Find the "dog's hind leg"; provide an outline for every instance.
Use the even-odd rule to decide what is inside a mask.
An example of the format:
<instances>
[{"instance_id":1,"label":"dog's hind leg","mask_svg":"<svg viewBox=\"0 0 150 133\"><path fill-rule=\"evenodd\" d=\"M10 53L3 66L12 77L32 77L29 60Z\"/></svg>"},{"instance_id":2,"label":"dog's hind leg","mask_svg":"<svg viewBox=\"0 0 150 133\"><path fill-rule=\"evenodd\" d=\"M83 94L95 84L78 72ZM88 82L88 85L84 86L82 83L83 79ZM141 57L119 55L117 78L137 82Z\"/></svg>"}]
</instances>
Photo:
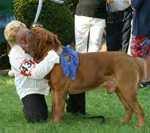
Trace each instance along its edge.
<instances>
[{"instance_id":1,"label":"dog's hind leg","mask_svg":"<svg viewBox=\"0 0 150 133\"><path fill-rule=\"evenodd\" d=\"M134 111L137 115L138 119L138 123L137 123L136 127L140 127L144 125L144 112L142 108L136 98L136 102L135 100L133 104Z\"/></svg>"},{"instance_id":2,"label":"dog's hind leg","mask_svg":"<svg viewBox=\"0 0 150 133\"><path fill-rule=\"evenodd\" d=\"M134 96L132 96L130 100L129 98L129 103L133 110L137 116L138 120L138 122L136 126L136 127L140 127L144 125L144 114L143 110L138 101L136 97L136 95Z\"/></svg>"},{"instance_id":3,"label":"dog's hind leg","mask_svg":"<svg viewBox=\"0 0 150 133\"><path fill-rule=\"evenodd\" d=\"M136 96L136 92L133 90L136 90L136 88L131 88L133 87L126 89L122 89L120 90L121 94L124 98L127 104L131 107L133 111L136 115L138 119L138 123L137 123L136 127L140 127L143 126L144 122L144 114L143 110L140 105L138 101Z\"/></svg>"},{"instance_id":4,"label":"dog's hind leg","mask_svg":"<svg viewBox=\"0 0 150 133\"><path fill-rule=\"evenodd\" d=\"M56 90L52 90L52 118L53 122L58 122L62 119L64 112L65 99L65 95L64 91Z\"/></svg>"},{"instance_id":5,"label":"dog's hind leg","mask_svg":"<svg viewBox=\"0 0 150 133\"><path fill-rule=\"evenodd\" d=\"M125 100L123 96L121 94L118 89L116 89L116 93L124 107L126 111L126 114L121 120L122 123L129 123L130 119L131 120L133 112L132 108L131 108Z\"/></svg>"}]
</instances>

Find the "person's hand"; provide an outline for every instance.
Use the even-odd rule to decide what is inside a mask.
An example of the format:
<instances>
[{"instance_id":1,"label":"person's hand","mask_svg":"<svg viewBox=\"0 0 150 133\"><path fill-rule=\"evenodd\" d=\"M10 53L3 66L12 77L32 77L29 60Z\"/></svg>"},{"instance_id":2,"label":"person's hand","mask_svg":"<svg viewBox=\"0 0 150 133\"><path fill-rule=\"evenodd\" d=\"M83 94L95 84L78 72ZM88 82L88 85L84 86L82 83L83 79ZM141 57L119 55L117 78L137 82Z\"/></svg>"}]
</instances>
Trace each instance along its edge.
<instances>
[{"instance_id":1,"label":"person's hand","mask_svg":"<svg viewBox=\"0 0 150 133\"><path fill-rule=\"evenodd\" d=\"M131 0L127 0L129 3L131 6Z\"/></svg>"},{"instance_id":2,"label":"person's hand","mask_svg":"<svg viewBox=\"0 0 150 133\"><path fill-rule=\"evenodd\" d=\"M59 47L57 51L55 52L59 55L61 55L62 51L63 51L62 47Z\"/></svg>"},{"instance_id":3,"label":"person's hand","mask_svg":"<svg viewBox=\"0 0 150 133\"><path fill-rule=\"evenodd\" d=\"M107 3L110 4L114 1L112 0L106 0Z\"/></svg>"},{"instance_id":4,"label":"person's hand","mask_svg":"<svg viewBox=\"0 0 150 133\"><path fill-rule=\"evenodd\" d=\"M43 25L38 23L34 24L32 24L31 28L39 27L43 28Z\"/></svg>"}]
</instances>

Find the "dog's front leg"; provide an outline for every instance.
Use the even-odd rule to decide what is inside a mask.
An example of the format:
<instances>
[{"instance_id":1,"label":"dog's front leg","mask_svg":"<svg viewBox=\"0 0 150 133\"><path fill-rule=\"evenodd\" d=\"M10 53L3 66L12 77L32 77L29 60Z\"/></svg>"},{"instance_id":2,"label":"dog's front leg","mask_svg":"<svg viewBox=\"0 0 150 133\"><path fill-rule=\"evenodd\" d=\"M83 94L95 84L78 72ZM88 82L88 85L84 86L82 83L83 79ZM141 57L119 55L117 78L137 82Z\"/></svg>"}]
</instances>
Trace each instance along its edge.
<instances>
[{"instance_id":1,"label":"dog's front leg","mask_svg":"<svg viewBox=\"0 0 150 133\"><path fill-rule=\"evenodd\" d=\"M52 90L52 118L53 122L60 122L61 118L62 119L64 112L65 97L65 93L63 91L55 90L56 89Z\"/></svg>"}]
</instances>

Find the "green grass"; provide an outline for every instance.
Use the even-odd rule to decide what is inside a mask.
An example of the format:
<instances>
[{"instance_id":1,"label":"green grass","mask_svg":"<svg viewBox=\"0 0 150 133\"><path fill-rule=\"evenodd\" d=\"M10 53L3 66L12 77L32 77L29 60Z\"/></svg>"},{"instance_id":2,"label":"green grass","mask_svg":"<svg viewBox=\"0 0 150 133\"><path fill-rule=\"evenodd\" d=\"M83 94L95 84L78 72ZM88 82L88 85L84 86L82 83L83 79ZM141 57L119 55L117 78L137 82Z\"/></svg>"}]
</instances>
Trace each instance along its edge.
<instances>
[{"instance_id":1,"label":"green grass","mask_svg":"<svg viewBox=\"0 0 150 133\"><path fill-rule=\"evenodd\" d=\"M150 101L149 99L150 93L150 89L143 89L139 90L138 95L139 100L143 107L145 112L145 126L140 129L133 128L136 122L136 118L135 115L129 125L124 125L120 123L120 119L123 115L124 114L124 110L118 99L115 94L110 95L108 94L103 90L98 89L87 93L87 112L91 115L103 115L106 117L106 121L103 125L100 120L101 119L87 119L81 116L75 116L68 113L65 113L64 119L61 123L57 124L52 123L51 120L51 114L49 117L49 121L46 123L39 124L35 124L27 123L23 116L21 103L16 93L14 84L13 79L11 79L5 76L0 76L0 133L150 133L150 116L149 118L150 110L150 104L149 106ZM47 98L47 102L49 106L49 112L51 112L51 98L49 95Z\"/></svg>"}]
</instances>

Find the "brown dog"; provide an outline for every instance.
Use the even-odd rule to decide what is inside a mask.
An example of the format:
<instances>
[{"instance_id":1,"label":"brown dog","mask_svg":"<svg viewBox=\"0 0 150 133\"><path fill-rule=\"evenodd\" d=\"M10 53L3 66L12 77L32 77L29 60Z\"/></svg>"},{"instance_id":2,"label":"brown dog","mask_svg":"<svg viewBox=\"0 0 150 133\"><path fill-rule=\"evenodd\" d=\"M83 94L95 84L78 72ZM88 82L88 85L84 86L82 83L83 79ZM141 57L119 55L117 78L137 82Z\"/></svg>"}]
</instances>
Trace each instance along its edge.
<instances>
[{"instance_id":1,"label":"brown dog","mask_svg":"<svg viewBox=\"0 0 150 133\"><path fill-rule=\"evenodd\" d=\"M60 65L55 65L51 73L48 74L49 85L51 86L52 90L52 114L54 122L59 122L63 116L65 100L65 96L67 93L74 94L93 89L98 86L103 85L109 87L106 89L110 90L115 87L115 91L117 95L122 103L126 111L126 114L122 121L128 123L131 119L133 112L137 116L138 120L136 127L141 127L144 123L144 113L138 101L136 96L137 94L137 90L139 82L150 77L150 71L148 74L147 68L150 68L150 63L147 63L147 61L136 59L120 52L96 52L94 53L89 53L79 54L80 65L79 66L76 79L72 80L65 76ZM38 60L42 59L50 49L54 49L55 51L60 52L62 46L56 35L41 28L36 27L32 31L32 35L30 39L29 45L31 52L32 56Z\"/></svg>"}]
</instances>

